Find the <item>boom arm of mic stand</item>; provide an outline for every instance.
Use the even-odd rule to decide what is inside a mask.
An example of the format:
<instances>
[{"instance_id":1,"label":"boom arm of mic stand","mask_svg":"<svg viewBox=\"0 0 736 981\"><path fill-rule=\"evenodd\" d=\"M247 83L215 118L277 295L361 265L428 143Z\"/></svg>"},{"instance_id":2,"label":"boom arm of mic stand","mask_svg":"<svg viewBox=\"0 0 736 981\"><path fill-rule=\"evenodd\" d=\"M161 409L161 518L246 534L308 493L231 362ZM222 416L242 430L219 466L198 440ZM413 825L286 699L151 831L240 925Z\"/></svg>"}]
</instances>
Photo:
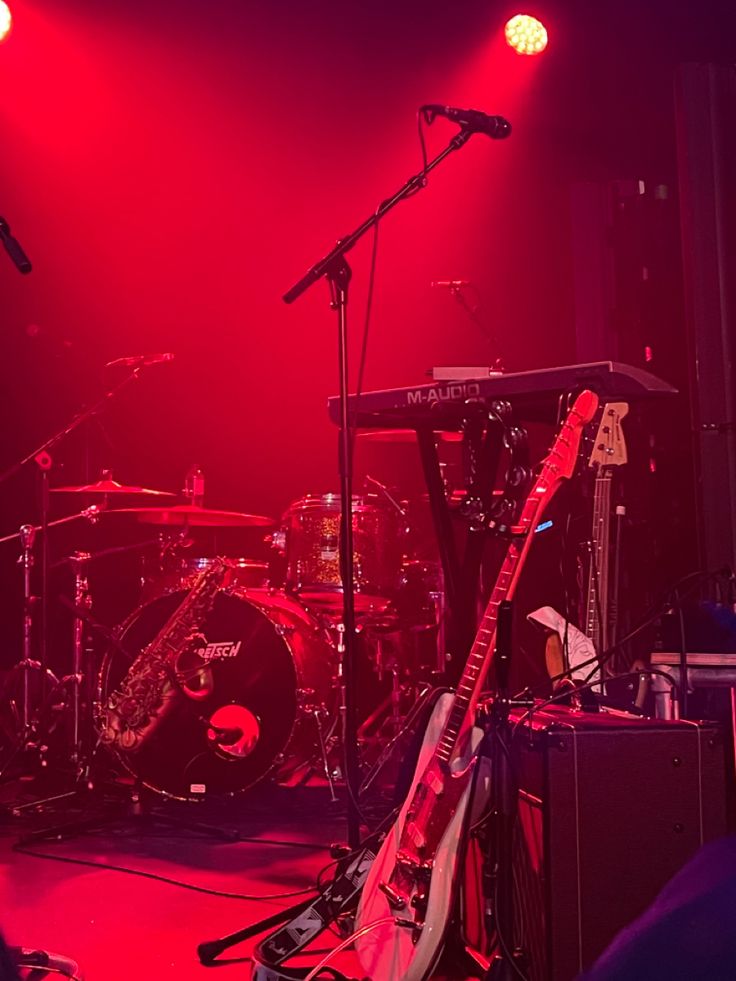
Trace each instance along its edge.
<instances>
[{"instance_id":1,"label":"boom arm of mic stand","mask_svg":"<svg viewBox=\"0 0 736 981\"><path fill-rule=\"evenodd\" d=\"M346 254L360 239L369 230L389 211L408 196L421 190L425 185L426 175L451 153L461 148L470 138L473 131L465 128L456 134L445 149L434 158L422 171L408 179L404 185L392 196L382 202L373 214L351 233L338 241L335 247L324 257L314 264L308 272L283 295L284 302L290 304L315 283L335 267L335 261Z\"/></svg>"},{"instance_id":2,"label":"boom arm of mic stand","mask_svg":"<svg viewBox=\"0 0 736 981\"><path fill-rule=\"evenodd\" d=\"M137 367L120 382L108 391L96 402L78 412L67 425L19 461L12 465L0 474L0 485L19 472L29 463L47 454L60 441L89 419L99 414L107 404L115 399L124 388L137 379L141 371L146 366L142 365Z\"/></svg>"}]
</instances>

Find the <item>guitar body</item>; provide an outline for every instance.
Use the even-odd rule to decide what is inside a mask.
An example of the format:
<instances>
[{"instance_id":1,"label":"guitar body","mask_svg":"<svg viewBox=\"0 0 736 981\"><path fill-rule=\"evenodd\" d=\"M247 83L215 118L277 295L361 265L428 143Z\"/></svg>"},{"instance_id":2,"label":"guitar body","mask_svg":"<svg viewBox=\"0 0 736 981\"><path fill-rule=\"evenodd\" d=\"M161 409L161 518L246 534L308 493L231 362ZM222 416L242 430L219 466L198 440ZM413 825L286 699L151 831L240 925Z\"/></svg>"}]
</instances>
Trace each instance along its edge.
<instances>
[{"instance_id":1,"label":"guitar body","mask_svg":"<svg viewBox=\"0 0 736 981\"><path fill-rule=\"evenodd\" d=\"M421 981L429 976L441 953L444 937L452 914L462 856L463 827L466 820L472 780L472 768L467 765L481 737L479 730L470 732L468 757L459 762L462 775L448 778L457 782L457 794L453 793L452 813L439 840L433 862L421 932L392 923L385 923L369 931L355 943L361 966L372 981ZM420 752L412 785L396 822L385 838L366 880L356 918L356 928L362 928L387 917L412 920L411 910L394 910L380 887L381 882L389 882L396 867L409 813L423 777L432 760L453 703L453 695L445 694L438 701L430 718ZM483 807L485 796L479 793L473 809Z\"/></svg>"}]
</instances>

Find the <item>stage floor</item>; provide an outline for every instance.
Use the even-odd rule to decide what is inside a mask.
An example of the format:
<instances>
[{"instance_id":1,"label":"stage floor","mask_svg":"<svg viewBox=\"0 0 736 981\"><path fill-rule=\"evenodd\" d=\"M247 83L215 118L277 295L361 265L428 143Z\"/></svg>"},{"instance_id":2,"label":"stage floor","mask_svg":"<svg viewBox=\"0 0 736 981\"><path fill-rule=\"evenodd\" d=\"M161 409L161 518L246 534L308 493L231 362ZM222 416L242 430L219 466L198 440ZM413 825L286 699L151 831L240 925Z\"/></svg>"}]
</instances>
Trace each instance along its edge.
<instances>
[{"instance_id":1,"label":"stage floor","mask_svg":"<svg viewBox=\"0 0 736 981\"><path fill-rule=\"evenodd\" d=\"M254 942L249 940L222 956L233 961L215 972L200 965L195 951L199 942L224 936L296 902L299 897L286 895L312 887L320 870L330 861L329 844L346 839L345 805L333 805L326 787L279 788L264 784L231 801L189 806L156 802L157 811L191 821L205 822L254 840L225 842L198 832L155 825L148 828L125 821L65 839L33 843L29 850L62 859L75 859L138 870L150 878L95 866L44 859L12 849L22 833L48 823L53 815L25 816L22 821L5 812L0 828L1 902L0 927L10 945L45 948L78 961L84 981L120 981L174 978L184 981L249 978L251 969L246 959ZM333 965L358 978L360 973L354 954L346 953L336 959ZM221 897L156 880L155 876L164 876L192 886L235 895ZM314 942L322 952L339 941L327 931ZM3 800L13 799L11 787L4 787ZM75 815L58 811L54 817L67 819ZM303 962L314 965L320 957L311 955Z\"/></svg>"}]
</instances>

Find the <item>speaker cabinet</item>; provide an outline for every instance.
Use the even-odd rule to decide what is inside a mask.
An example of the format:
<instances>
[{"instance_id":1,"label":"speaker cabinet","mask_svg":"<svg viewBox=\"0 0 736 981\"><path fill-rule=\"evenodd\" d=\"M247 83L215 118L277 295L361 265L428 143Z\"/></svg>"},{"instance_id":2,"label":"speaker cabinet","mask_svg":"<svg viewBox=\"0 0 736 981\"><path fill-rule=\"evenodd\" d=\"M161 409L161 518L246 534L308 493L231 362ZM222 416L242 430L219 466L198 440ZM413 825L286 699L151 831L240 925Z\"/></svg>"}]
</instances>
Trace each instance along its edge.
<instances>
[{"instance_id":1,"label":"speaker cabinet","mask_svg":"<svg viewBox=\"0 0 736 981\"><path fill-rule=\"evenodd\" d=\"M564 708L552 708L537 712L517 730L513 743L514 768L519 788L519 807L514 846L515 942L526 954L525 972L532 981L569 981L594 961L620 929L644 911L663 886L705 842L726 833L723 740L718 726L709 723L669 722L605 713L582 713Z\"/></svg>"}]
</instances>

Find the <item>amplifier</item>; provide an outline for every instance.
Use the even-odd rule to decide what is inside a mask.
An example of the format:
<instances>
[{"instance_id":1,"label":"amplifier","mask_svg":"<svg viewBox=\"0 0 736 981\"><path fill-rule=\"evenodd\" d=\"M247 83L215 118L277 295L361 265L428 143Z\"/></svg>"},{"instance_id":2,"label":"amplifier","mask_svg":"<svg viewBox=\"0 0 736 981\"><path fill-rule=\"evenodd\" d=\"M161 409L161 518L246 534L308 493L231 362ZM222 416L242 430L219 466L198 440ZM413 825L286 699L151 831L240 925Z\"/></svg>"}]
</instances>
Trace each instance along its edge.
<instances>
[{"instance_id":1,"label":"amplifier","mask_svg":"<svg viewBox=\"0 0 736 981\"><path fill-rule=\"evenodd\" d=\"M645 719L610 713L584 713L557 707L538 711L514 736L514 771L519 785L519 807L513 851L515 894L515 943L525 954L524 970L531 981L569 981L594 961L620 929L644 911L665 884L705 842L726 833L725 776L722 734L716 724Z\"/></svg>"}]
</instances>

